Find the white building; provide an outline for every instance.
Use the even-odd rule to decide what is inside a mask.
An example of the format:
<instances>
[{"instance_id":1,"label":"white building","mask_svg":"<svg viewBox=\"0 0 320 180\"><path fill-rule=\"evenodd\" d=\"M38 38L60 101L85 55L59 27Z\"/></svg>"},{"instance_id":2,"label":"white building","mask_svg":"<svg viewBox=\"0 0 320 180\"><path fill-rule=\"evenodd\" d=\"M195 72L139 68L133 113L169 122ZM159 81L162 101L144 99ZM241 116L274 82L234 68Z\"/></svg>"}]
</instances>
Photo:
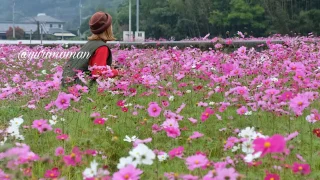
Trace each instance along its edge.
<instances>
[{"instance_id":1,"label":"white building","mask_svg":"<svg viewBox=\"0 0 320 180\"><path fill-rule=\"evenodd\" d=\"M15 27L19 27L24 30L25 34L29 35L32 30L33 34L38 28L38 22L39 24L40 33L41 33L45 35L48 34L56 36L56 37L61 39L71 37L77 36L63 29L65 22L52 17L47 15L44 13L40 13L35 17L23 18L21 22L17 22L15 23ZM13 27L13 23L11 22L0 22L0 39L5 39L5 34L7 30L11 27Z\"/></svg>"}]
</instances>

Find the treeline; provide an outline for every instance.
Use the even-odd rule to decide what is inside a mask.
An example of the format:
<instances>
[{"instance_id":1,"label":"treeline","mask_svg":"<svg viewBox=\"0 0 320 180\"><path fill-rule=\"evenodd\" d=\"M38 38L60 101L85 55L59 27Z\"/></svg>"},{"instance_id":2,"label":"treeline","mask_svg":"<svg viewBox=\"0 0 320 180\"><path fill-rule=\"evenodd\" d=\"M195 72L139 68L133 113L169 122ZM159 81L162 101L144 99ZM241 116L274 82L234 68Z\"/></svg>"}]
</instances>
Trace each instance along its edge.
<instances>
[{"instance_id":1,"label":"treeline","mask_svg":"<svg viewBox=\"0 0 320 180\"><path fill-rule=\"evenodd\" d=\"M306 35L311 32L320 35L320 0L140 0L140 29L146 31L147 38L169 38L173 37L177 40L189 37L202 37L209 33L213 36L220 36L224 37L233 36L237 31L241 31L249 36L267 36L271 34ZM118 8L114 20L114 30L118 38L122 39L122 30L128 30L128 0L125 0ZM135 23L136 1L132 0L132 30L135 30ZM82 30L85 32L87 24L84 24Z\"/></svg>"}]
</instances>

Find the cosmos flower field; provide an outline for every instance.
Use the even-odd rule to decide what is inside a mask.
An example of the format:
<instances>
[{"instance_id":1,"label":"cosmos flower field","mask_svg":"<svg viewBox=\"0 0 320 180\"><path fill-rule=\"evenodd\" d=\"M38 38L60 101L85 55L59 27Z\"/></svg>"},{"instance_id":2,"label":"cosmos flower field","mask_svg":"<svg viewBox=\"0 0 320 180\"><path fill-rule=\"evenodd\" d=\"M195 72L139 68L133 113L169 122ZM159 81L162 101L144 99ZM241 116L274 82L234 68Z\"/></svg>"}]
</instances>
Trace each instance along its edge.
<instances>
[{"instance_id":1,"label":"cosmos flower field","mask_svg":"<svg viewBox=\"0 0 320 180\"><path fill-rule=\"evenodd\" d=\"M19 60L18 56L21 51L37 52L41 51L52 52L78 51L79 47L64 48L60 46L50 48L40 46L31 48L23 45L0 45L0 180L33 179L135 180L140 179L199 180L234 180L238 179L261 180L290 180L297 179L315 180L320 179L320 107L319 98L320 76L320 44L316 41L304 41L298 38L287 39L284 44L271 44L268 40L263 51L258 51L254 48L240 47L227 54L225 45L213 41L213 48L207 51L194 48L122 49L116 47L112 48L114 62L124 67L124 76L112 78L112 71L108 71L92 85L87 74L77 73L83 84L76 84L67 88L61 86L62 68L67 59L52 59L30 58Z\"/></svg>"}]
</instances>

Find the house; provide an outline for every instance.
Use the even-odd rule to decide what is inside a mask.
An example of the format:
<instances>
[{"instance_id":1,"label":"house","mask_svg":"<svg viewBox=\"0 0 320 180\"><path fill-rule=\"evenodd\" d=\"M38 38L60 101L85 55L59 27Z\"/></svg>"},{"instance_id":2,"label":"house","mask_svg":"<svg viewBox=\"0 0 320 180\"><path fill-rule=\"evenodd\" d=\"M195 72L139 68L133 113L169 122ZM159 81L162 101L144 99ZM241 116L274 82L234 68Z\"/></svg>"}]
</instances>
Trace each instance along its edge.
<instances>
[{"instance_id":1,"label":"house","mask_svg":"<svg viewBox=\"0 0 320 180\"><path fill-rule=\"evenodd\" d=\"M65 22L52 17L47 15L44 13L40 13L35 17L30 17L24 18L19 22L15 22L15 27L19 27L25 31L26 36L29 36L32 31L32 33L38 30L38 23L40 32L44 35L52 35L56 37L58 39L65 39L77 36L63 29ZM10 28L8 27L13 27L13 23L11 22L0 22L0 38L5 40L6 36L6 31Z\"/></svg>"}]
</instances>

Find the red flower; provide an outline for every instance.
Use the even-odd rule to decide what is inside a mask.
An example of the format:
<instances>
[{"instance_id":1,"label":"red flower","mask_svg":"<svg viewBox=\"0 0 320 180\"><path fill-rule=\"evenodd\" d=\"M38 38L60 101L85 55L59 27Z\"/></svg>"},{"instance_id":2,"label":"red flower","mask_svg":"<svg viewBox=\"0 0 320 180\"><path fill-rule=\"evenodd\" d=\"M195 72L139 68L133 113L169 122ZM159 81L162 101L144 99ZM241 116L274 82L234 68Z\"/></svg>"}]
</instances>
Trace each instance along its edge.
<instances>
[{"instance_id":1,"label":"red flower","mask_svg":"<svg viewBox=\"0 0 320 180\"><path fill-rule=\"evenodd\" d=\"M128 110L128 108L126 107L122 107L122 111L125 112L129 111Z\"/></svg>"},{"instance_id":2,"label":"red flower","mask_svg":"<svg viewBox=\"0 0 320 180\"><path fill-rule=\"evenodd\" d=\"M316 129L314 129L313 132L317 137L320 137L320 128Z\"/></svg>"},{"instance_id":3,"label":"red flower","mask_svg":"<svg viewBox=\"0 0 320 180\"><path fill-rule=\"evenodd\" d=\"M193 87L194 90L197 91L201 90L203 88L204 87L200 85L198 86Z\"/></svg>"},{"instance_id":4,"label":"red flower","mask_svg":"<svg viewBox=\"0 0 320 180\"><path fill-rule=\"evenodd\" d=\"M125 101L124 100L120 100L117 102L117 106L122 107L125 105Z\"/></svg>"}]
</instances>

